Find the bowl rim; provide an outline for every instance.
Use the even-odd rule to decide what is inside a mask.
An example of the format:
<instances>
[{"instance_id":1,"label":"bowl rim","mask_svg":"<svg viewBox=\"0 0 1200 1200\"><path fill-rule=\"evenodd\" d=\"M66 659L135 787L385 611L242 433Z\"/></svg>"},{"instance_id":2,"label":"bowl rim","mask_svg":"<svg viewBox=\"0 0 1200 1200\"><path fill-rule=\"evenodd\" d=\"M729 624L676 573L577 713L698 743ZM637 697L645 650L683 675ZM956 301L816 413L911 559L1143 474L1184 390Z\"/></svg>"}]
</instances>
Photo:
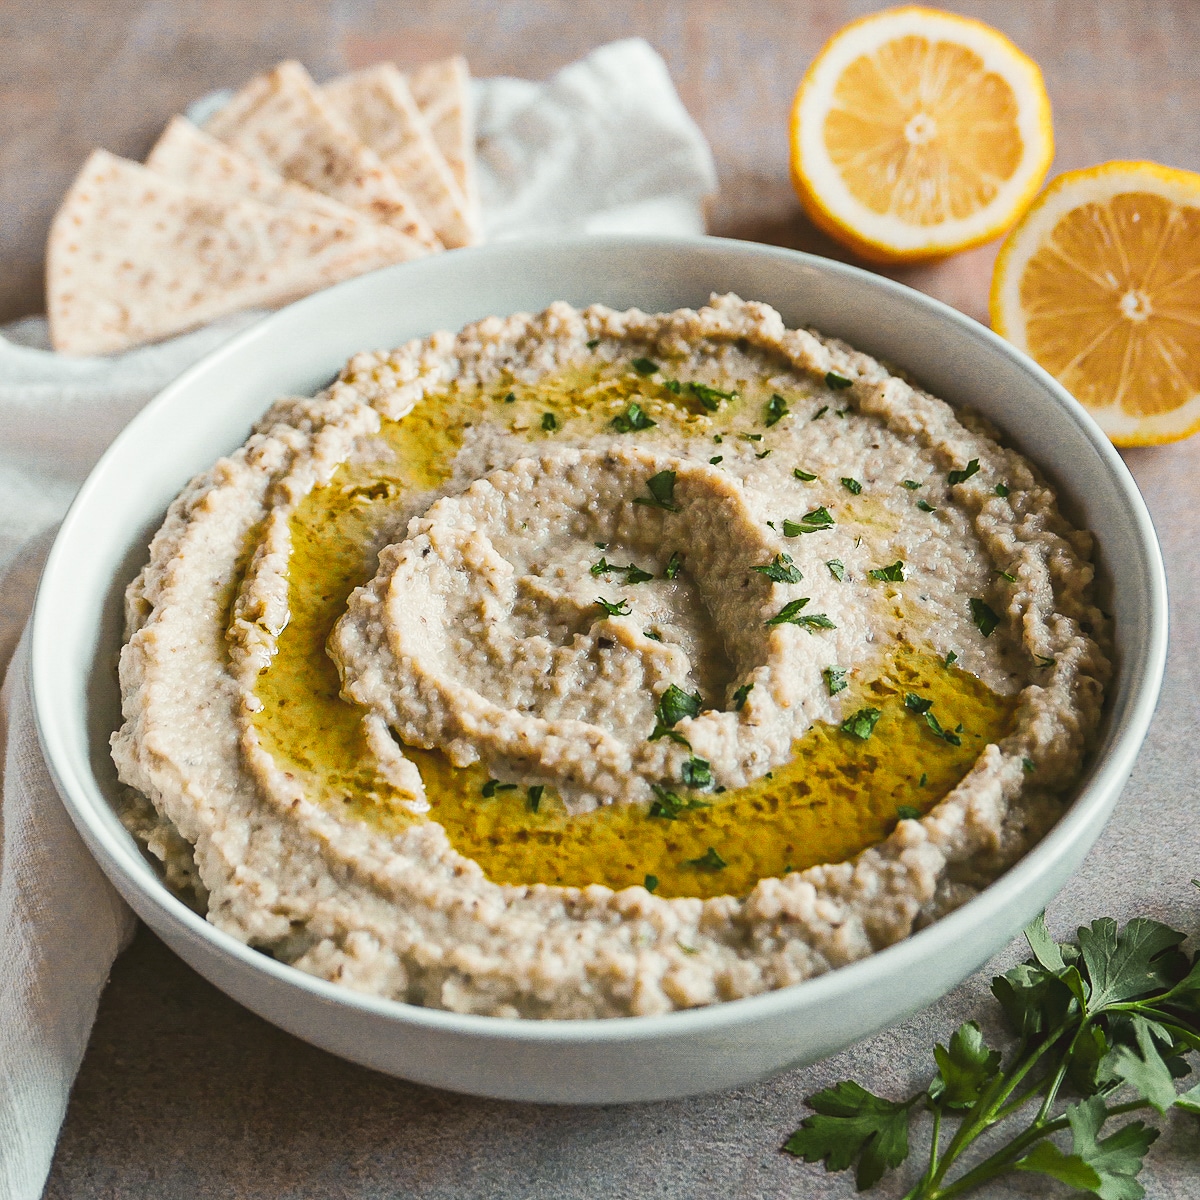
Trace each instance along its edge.
<instances>
[{"instance_id":1,"label":"bowl rim","mask_svg":"<svg viewBox=\"0 0 1200 1200\"><path fill-rule=\"evenodd\" d=\"M616 250L652 246L673 251L718 248L742 257L769 259L833 275L882 292L955 328L965 341L1004 355L1074 421L1119 489L1136 531L1140 562L1150 602L1142 661L1130 664L1132 691L1120 721L1113 721L1079 791L1062 817L1026 855L966 903L908 938L818 976L760 994L662 1014L599 1019L498 1017L448 1011L355 992L268 957L214 926L172 894L160 878L150 882L144 861L129 835L119 836L95 809L82 779L92 771L78 772L54 711L48 673L54 650L54 631L46 614L76 526L109 461L120 454L145 420L201 375L311 309L340 304L366 279L403 272L428 260L385 268L326 289L270 314L236 334L181 373L145 405L105 450L68 508L46 562L33 611L29 674L38 739L53 781L74 824L110 879L187 935L285 987L401 1025L498 1041L585 1044L686 1038L825 1004L837 996L863 990L907 963L952 948L962 934L1016 904L1029 882L1051 869L1078 839L1086 838L1105 807L1115 802L1143 741L1157 703L1167 651L1167 585L1159 543L1145 503L1130 472L1107 436L1065 388L1038 364L976 320L929 295L859 267L788 248L707 235L611 234L552 234L519 240L526 255L580 248ZM452 252L455 258L500 256L518 244L514 239Z\"/></svg>"}]
</instances>

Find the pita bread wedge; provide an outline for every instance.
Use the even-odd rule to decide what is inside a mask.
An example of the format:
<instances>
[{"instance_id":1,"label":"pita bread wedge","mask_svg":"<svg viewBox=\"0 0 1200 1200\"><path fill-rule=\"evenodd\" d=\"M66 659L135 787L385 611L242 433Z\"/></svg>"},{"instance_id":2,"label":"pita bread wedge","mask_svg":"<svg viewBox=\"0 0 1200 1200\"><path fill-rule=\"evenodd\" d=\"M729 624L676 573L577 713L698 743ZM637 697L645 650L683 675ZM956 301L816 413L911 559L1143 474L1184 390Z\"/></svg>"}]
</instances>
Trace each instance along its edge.
<instances>
[{"instance_id":1,"label":"pita bread wedge","mask_svg":"<svg viewBox=\"0 0 1200 1200\"><path fill-rule=\"evenodd\" d=\"M392 63L381 63L338 78L320 88L322 94L365 144L372 148L405 185L441 240L449 247L466 246L478 241L478 232L468 214L465 199L414 100L401 72Z\"/></svg>"},{"instance_id":2,"label":"pita bread wedge","mask_svg":"<svg viewBox=\"0 0 1200 1200\"><path fill-rule=\"evenodd\" d=\"M410 252L414 243L390 230L379 230L360 220L351 224L323 214L215 197L206 185L184 185L137 164L97 149L87 160L53 220L47 246L47 303L52 341L57 350L72 354L111 353L182 332L243 308L278 306L340 280L396 261Z\"/></svg>"},{"instance_id":3,"label":"pita bread wedge","mask_svg":"<svg viewBox=\"0 0 1200 1200\"><path fill-rule=\"evenodd\" d=\"M474 116L469 87L470 81L466 60L460 55L424 65L405 76L410 90L435 139L459 185L476 225L480 224L480 210L475 163L475 139Z\"/></svg>"},{"instance_id":4,"label":"pita bread wedge","mask_svg":"<svg viewBox=\"0 0 1200 1200\"><path fill-rule=\"evenodd\" d=\"M423 214L395 176L369 147L365 146L325 100L299 62L286 62L252 80L206 123L205 131L247 156L261 162L288 179L319 191L409 236L433 251L443 248Z\"/></svg>"},{"instance_id":5,"label":"pita bread wedge","mask_svg":"<svg viewBox=\"0 0 1200 1200\"><path fill-rule=\"evenodd\" d=\"M284 208L316 212L350 221L365 222L362 214L315 190L287 180L261 162L249 158L205 132L182 116L176 116L171 119L146 159L145 167L180 182L207 186L214 196L230 199L250 199Z\"/></svg>"}]
</instances>

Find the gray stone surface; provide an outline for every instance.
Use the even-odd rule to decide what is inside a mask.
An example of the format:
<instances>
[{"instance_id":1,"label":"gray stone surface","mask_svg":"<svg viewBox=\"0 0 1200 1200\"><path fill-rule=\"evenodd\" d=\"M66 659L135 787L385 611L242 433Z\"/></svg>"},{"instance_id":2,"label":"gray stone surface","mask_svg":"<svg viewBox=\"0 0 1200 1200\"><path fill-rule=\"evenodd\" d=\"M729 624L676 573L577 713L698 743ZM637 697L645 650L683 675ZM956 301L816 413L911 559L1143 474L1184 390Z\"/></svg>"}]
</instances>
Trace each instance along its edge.
<instances>
[{"instance_id":1,"label":"gray stone surface","mask_svg":"<svg viewBox=\"0 0 1200 1200\"><path fill-rule=\"evenodd\" d=\"M1019 943L926 1012L826 1061L738 1091L670 1103L600 1108L558 1108L478 1100L408 1084L344 1063L273 1028L211 988L144 929L114 969L69 1110L46 1195L48 1200L118 1197L362 1200L420 1196L423 1200L749 1200L760 1197L853 1197L853 1181L780 1154L779 1145L805 1114L804 1097L845 1076L893 1097L925 1081L932 1042L947 1038L960 1021L993 1013L987 981L1022 955ZM1159 711L1116 813L1083 867L1049 909L1050 926L1061 936L1094 917L1146 915L1200 933L1200 894L1188 882L1200 874L1198 758L1200 647L1200 441L1199 437L1178 446L1130 452L1127 457L1151 506L1167 558L1173 610L1171 655ZM1193 1200L1200 1195L1200 1123L1180 1115L1167 1123L1142 1178L1151 1200ZM986 1189L989 1198L1068 1194L1040 1177L1023 1176ZM905 1190L899 1180L873 1194L894 1198Z\"/></svg>"}]
</instances>

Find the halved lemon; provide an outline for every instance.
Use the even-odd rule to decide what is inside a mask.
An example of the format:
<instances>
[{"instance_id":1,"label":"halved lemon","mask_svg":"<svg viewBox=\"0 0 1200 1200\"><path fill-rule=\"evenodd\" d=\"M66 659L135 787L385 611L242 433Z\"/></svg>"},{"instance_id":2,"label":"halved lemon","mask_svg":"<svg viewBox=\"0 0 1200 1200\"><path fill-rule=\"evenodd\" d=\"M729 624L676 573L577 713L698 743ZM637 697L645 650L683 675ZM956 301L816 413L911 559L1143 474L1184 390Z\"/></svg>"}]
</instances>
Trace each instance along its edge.
<instances>
[{"instance_id":1,"label":"halved lemon","mask_svg":"<svg viewBox=\"0 0 1200 1200\"><path fill-rule=\"evenodd\" d=\"M1148 445L1177 440L1200 430L1200 174L1149 163L1116 161L1059 175L1037 200L1002 245L993 276L990 305L993 328L1051 372L1088 410L1117 445Z\"/></svg>"},{"instance_id":2,"label":"halved lemon","mask_svg":"<svg viewBox=\"0 0 1200 1200\"><path fill-rule=\"evenodd\" d=\"M807 70L794 99L790 126L792 179L803 206L815 225L868 260L882 262L916 261L941 256L993 239L1012 225L1040 187L1054 154L1050 104L1038 66L1000 32L976 20L912 5L885 11L852 22L832 37Z\"/></svg>"}]
</instances>

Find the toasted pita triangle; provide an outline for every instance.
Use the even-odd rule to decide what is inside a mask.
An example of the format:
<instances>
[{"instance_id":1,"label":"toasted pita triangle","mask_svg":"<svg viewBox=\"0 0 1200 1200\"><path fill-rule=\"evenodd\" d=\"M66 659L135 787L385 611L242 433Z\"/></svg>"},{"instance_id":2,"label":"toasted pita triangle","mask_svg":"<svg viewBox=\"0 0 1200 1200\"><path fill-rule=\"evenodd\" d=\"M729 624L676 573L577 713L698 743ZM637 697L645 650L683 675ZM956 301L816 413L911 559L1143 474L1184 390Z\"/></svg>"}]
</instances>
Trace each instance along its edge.
<instances>
[{"instance_id":1,"label":"toasted pita triangle","mask_svg":"<svg viewBox=\"0 0 1200 1200\"><path fill-rule=\"evenodd\" d=\"M286 62L252 80L206 123L204 130L252 159L258 160L288 179L319 191L418 241L432 251L443 248L422 213L395 176L369 147L365 146L319 93L304 69L298 62Z\"/></svg>"},{"instance_id":2,"label":"toasted pita triangle","mask_svg":"<svg viewBox=\"0 0 1200 1200\"><path fill-rule=\"evenodd\" d=\"M366 145L372 148L405 185L441 240L449 247L467 246L478 240L478 232L472 225L463 195L416 104L400 71L392 63L382 63L338 78L323 86L320 92Z\"/></svg>"},{"instance_id":3,"label":"toasted pita triangle","mask_svg":"<svg viewBox=\"0 0 1200 1200\"><path fill-rule=\"evenodd\" d=\"M466 61L461 55L424 65L405 76L411 92L459 186L476 227L480 224L479 214L480 210L475 163L475 140L474 117L469 88L470 79Z\"/></svg>"},{"instance_id":4,"label":"toasted pita triangle","mask_svg":"<svg viewBox=\"0 0 1200 1200\"><path fill-rule=\"evenodd\" d=\"M214 197L207 186L184 185L139 165L98 149L88 158L53 220L47 247L47 297L52 341L57 350L74 354L110 353L179 333L244 308L277 306L345 278L397 261L412 244L387 230L383 238L365 222L350 224L324 214Z\"/></svg>"}]
</instances>

